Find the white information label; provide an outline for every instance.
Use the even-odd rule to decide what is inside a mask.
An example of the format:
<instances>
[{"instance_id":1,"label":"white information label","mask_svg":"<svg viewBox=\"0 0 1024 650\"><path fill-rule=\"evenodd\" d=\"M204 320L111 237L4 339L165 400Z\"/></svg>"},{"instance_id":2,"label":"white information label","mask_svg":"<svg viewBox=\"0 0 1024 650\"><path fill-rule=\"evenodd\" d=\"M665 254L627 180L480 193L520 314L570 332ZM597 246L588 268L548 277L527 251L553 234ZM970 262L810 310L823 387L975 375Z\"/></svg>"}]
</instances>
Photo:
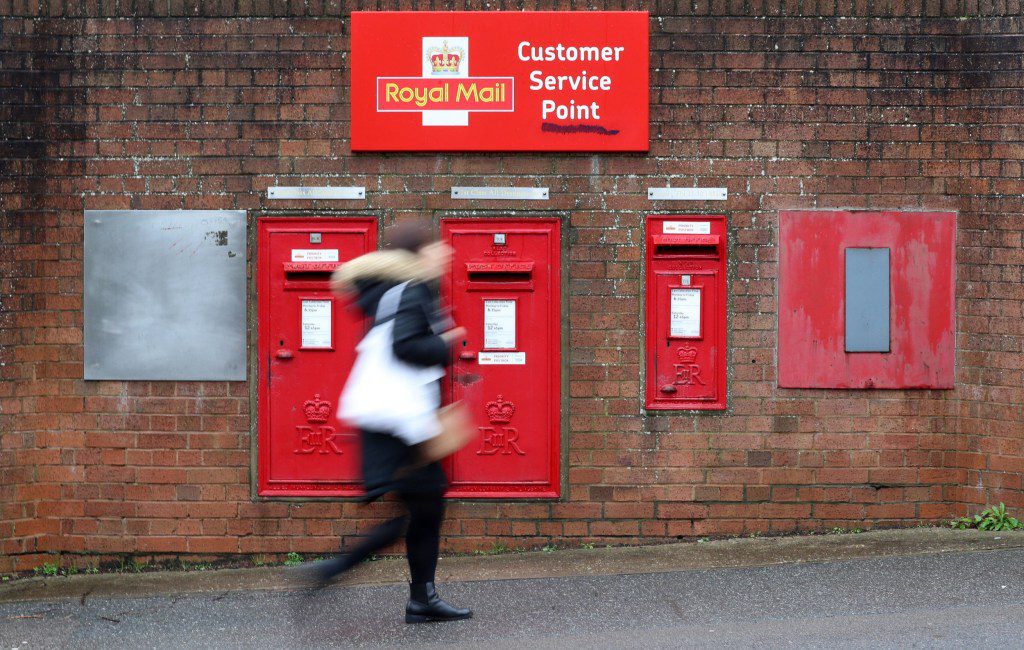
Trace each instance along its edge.
<instances>
[{"instance_id":1,"label":"white information label","mask_svg":"<svg viewBox=\"0 0 1024 650\"><path fill-rule=\"evenodd\" d=\"M481 365L525 365L526 361L526 356L525 352L482 352L478 354L478 363Z\"/></svg>"},{"instance_id":2,"label":"white information label","mask_svg":"<svg viewBox=\"0 0 1024 650\"><path fill-rule=\"evenodd\" d=\"M484 300L484 349L516 349L516 302L512 300Z\"/></svg>"},{"instance_id":3,"label":"white information label","mask_svg":"<svg viewBox=\"0 0 1024 650\"><path fill-rule=\"evenodd\" d=\"M339 262L339 249L293 249L291 252L291 262Z\"/></svg>"},{"instance_id":4,"label":"white information label","mask_svg":"<svg viewBox=\"0 0 1024 650\"><path fill-rule=\"evenodd\" d=\"M711 230L711 223L698 221L667 221L663 223L663 234L710 234Z\"/></svg>"},{"instance_id":5,"label":"white information label","mask_svg":"<svg viewBox=\"0 0 1024 650\"><path fill-rule=\"evenodd\" d=\"M330 348L332 344L332 300L303 300L301 304L301 348Z\"/></svg>"},{"instance_id":6,"label":"white information label","mask_svg":"<svg viewBox=\"0 0 1024 650\"><path fill-rule=\"evenodd\" d=\"M671 289L671 310L670 335L674 337L700 337L701 293L699 289Z\"/></svg>"}]
</instances>

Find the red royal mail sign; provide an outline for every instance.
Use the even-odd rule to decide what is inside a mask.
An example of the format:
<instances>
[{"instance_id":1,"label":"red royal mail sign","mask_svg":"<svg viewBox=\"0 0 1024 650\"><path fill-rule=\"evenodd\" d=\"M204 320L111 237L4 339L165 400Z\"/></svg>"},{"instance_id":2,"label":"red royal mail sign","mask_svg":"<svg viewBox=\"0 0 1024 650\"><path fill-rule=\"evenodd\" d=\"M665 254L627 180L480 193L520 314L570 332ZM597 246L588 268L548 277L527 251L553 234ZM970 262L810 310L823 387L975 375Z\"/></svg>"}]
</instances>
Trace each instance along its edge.
<instances>
[{"instance_id":1,"label":"red royal mail sign","mask_svg":"<svg viewBox=\"0 0 1024 650\"><path fill-rule=\"evenodd\" d=\"M352 12L351 146L353 151L642 151L648 150L648 12Z\"/></svg>"}]
</instances>

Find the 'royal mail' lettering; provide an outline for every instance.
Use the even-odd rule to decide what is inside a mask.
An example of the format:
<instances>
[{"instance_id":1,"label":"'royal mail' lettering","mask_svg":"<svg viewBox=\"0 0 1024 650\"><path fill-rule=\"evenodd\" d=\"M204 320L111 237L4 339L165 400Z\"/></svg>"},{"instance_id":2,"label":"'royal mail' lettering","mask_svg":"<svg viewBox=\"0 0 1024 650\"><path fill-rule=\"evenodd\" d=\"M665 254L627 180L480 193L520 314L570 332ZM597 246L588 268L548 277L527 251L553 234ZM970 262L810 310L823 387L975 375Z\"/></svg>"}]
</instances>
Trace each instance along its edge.
<instances>
[{"instance_id":1,"label":"'royal mail' lettering","mask_svg":"<svg viewBox=\"0 0 1024 650\"><path fill-rule=\"evenodd\" d=\"M491 78L485 77L466 79L417 79L382 77L378 79L378 110L382 112L420 112L424 110L462 110L478 112L499 111L511 111L514 79L508 78Z\"/></svg>"}]
</instances>

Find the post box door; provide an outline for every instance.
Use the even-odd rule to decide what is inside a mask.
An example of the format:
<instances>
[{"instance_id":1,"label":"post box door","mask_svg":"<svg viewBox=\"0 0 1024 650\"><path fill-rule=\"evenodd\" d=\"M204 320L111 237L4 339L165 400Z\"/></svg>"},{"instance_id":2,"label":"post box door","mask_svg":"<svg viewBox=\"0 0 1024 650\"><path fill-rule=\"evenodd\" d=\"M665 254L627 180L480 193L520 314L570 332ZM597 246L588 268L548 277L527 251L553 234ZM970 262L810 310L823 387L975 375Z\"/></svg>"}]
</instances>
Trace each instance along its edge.
<instances>
[{"instance_id":1,"label":"post box door","mask_svg":"<svg viewBox=\"0 0 1024 650\"><path fill-rule=\"evenodd\" d=\"M453 367L447 378L447 391L453 398L467 401L480 436L448 461L452 496L497 497L557 497L560 490L560 360L561 335L560 222L556 219L451 219L442 221L442 236L454 249L452 267L443 284L443 294L457 322L468 328L467 338L456 347Z\"/></svg>"},{"instance_id":2,"label":"post box door","mask_svg":"<svg viewBox=\"0 0 1024 650\"><path fill-rule=\"evenodd\" d=\"M354 360L354 348L366 329L363 317L353 305L332 295L329 284L331 273L339 264L376 248L376 219L292 219L266 218L259 221L258 287L258 494L263 495L294 496L358 494L359 465L356 434L336 420L337 399Z\"/></svg>"},{"instance_id":3,"label":"post box door","mask_svg":"<svg viewBox=\"0 0 1024 650\"><path fill-rule=\"evenodd\" d=\"M647 221L646 255L647 291L646 345L647 351L646 406L650 409L681 409L720 410L726 408L726 290L727 232L725 216L648 216Z\"/></svg>"},{"instance_id":4,"label":"post box door","mask_svg":"<svg viewBox=\"0 0 1024 650\"><path fill-rule=\"evenodd\" d=\"M654 372L649 378L653 392L659 399L670 398L688 403L686 407L677 405L676 408L693 408L698 405L711 405L718 400L718 326L717 270L701 270L685 272L657 272L655 284L655 298L662 306L656 313L653 331L648 334L655 336L653 361Z\"/></svg>"}]
</instances>

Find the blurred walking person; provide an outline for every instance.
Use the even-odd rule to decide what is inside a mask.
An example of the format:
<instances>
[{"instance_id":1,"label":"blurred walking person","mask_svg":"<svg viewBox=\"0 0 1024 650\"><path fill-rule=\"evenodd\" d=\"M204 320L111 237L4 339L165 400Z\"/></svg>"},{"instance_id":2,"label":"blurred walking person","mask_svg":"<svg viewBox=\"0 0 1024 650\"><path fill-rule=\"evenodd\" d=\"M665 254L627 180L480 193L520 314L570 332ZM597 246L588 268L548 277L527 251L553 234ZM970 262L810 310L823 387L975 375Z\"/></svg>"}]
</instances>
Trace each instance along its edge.
<instances>
[{"instance_id":1,"label":"blurred walking person","mask_svg":"<svg viewBox=\"0 0 1024 650\"><path fill-rule=\"evenodd\" d=\"M405 619L407 623L464 619L472 617L471 609L454 607L439 597L434 586L440 535L445 510L444 493L449 483L438 460L455 450L439 416L440 382L451 357L451 346L465 337L465 328L455 327L439 303L438 282L452 259L449 245L436 240L425 224L409 222L393 228L384 250L367 254L339 266L331 280L335 293L354 295L356 303L374 325L357 347L357 360L339 402L339 418L359 429L362 443L362 477L366 503L394 491L407 512L370 530L357 544L333 558L313 564L308 570L318 588L404 536L411 581Z\"/></svg>"}]
</instances>

